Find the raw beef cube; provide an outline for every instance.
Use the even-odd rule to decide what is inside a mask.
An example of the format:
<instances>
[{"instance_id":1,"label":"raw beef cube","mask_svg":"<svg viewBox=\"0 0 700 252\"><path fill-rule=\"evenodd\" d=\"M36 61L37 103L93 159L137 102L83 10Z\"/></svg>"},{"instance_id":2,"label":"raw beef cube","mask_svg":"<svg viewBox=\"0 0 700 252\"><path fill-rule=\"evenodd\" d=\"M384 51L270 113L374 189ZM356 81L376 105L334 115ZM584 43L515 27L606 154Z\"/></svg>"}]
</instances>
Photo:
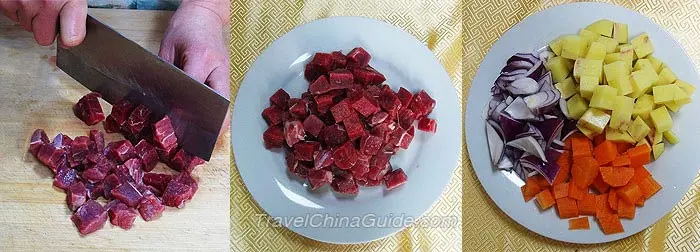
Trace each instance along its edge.
<instances>
[{"instance_id":1,"label":"raw beef cube","mask_svg":"<svg viewBox=\"0 0 700 252\"><path fill-rule=\"evenodd\" d=\"M354 100L351 106L354 109L365 117L368 117L380 111L379 107L373 99L368 97L364 95L360 95L358 99Z\"/></svg>"},{"instance_id":2,"label":"raw beef cube","mask_svg":"<svg viewBox=\"0 0 700 252\"><path fill-rule=\"evenodd\" d=\"M340 70L335 70L330 72L329 75L329 83L331 87L334 87L334 89L346 89L351 87L354 83L354 78L352 72L349 71L344 69L338 69Z\"/></svg>"},{"instance_id":3,"label":"raw beef cube","mask_svg":"<svg viewBox=\"0 0 700 252\"><path fill-rule=\"evenodd\" d=\"M355 164L357 160L356 151L353 145L352 141L349 141L344 144L338 148L334 150L332 155L334 163L339 169L344 170L348 170L352 168Z\"/></svg>"},{"instance_id":4,"label":"raw beef cube","mask_svg":"<svg viewBox=\"0 0 700 252\"><path fill-rule=\"evenodd\" d=\"M395 146L405 149L407 149L411 142L414 136L414 135L410 133L414 131L414 127L412 126L407 130L403 130L399 128L392 133L390 143Z\"/></svg>"},{"instance_id":5,"label":"raw beef cube","mask_svg":"<svg viewBox=\"0 0 700 252\"><path fill-rule=\"evenodd\" d=\"M82 97L73 107L73 111L76 117L77 117L88 125L92 125L96 124L105 119L105 117L98 99L101 95L95 92L92 92Z\"/></svg>"},{"instance_id":6,"label":"raw beef cube","mask_svg":"<svg viewBox=\"0 0 700 252\"><path fill-rule=\"evenodd\" d=\"M192 199L195 193L197 192L198 188L198 184L196 180L188 173L181 173L172 179L175 181L177 181L184 184L189 186L191 188L192 192L192 194L186 199L188 200Z\"/></svg>"},{"instance_id":7,"label":"raw beef cube","mask_svg":"<svg viewBox=\"0 0 700 252\"><path fill-rule=\"evenodd\" d=\"M336 51L331 53L333 60L333 69L336 69L345 68L347 64L347 57L340 51Z\"/></svg>"},{"instance_id":8,"label":"raw beef cube","mask_svg":"<svg viewBox=\"0 0 700 252\"><path fill-rule=\"evenodd\" d=\"M384 177L384 179L385 185L387 190L391 190L403 184L407 181L407 177L403 170L400 168L387 173Z\"/></svg>"},{"instance_id":9,"label":"raw beef cube","mask_svg":"<svg viewBox=\"0 0 700 252\"><path fill-rule=\"evenodd\" d=\"M140 158L143 164L143 170L148 173L154 169L158 162L158 155L156 150L154 146L149 143L143 138L134 148L135 150L136 156Z\"/></svg>"},{"instance_id":10,"label":"raw beef cube","mask_svg":"<svg viewBox=\"0 0 700 252\"><path fill-rule=\"evenodd\" d=\"M371 86L366 86L365 91L369 96L375 99L376 99L380 96L381 92L381 88L379 86L373 85Z\"/></svg>"},{"instance_id":11,"label":"raw beef cube","mask_svg":"<svg viewBox=\"0 0 700 252\"><path fill-rule=\"evenodd\" d=\"M292 173L295 173L299 164L299 163L295 156L293 152L291 152L287 151L285 155L285 159L288 171Z\"/></svg>"},{"instance_id":12,"label":"raw beef cube","mask_svg":"<svg viewBox=\"0 0 700 252\"><path fill-rule=\"evenodd\" d=\"M293 150L295 157L297 160L306 161L313 161L314 159L313 155L316 151L320 150L321 147L320 143L311 141L304 141L298 143L294 145Z\"/></svg>"},{"instance_id":13,"label":"raw beef cube","mask_svg":"<svg viewBox=\"0 0 700 252\"><path fill-rule=\"evenodd\" d=\"M335 105L331 108L331 112L335 120L335 122L339 123L342 122L349 117L353 116L355 112L352 110L347 100L343 100Z\"/></svg>"},{"instance_id":14,"label":"raw beef cube","mask_svg":"<svg viewBox=\"0 0 700 252\"><path fill-rule=\"evenodd\" d=\"M298 119L305 119L308 114L308 110L307 103L305 100L299 99L295 104L290 107L289 112L292 116Z\"/></svg>"},{"instance_id":15,"label":"raw beef cube","mask_svg":"<svg viewBox=\"0 0 700 252\"><path fill-rule=\"evenodd\" d=\"M303 123L302 122L298 120L293 120L295 121L289 121L285 122L284 127L284 132L285 140L288 146L291 147L298 142L304 140L305 136L305 132L304 130Z\"/></svg>"},{"instance_id":16,"label":"raw beef cube","mask_svg":"<svg viewBox=\"0 0 700 252\"><path fill-rule=\"evenodd\" d=\"M401 109L399 112L398 116L399 126L403 128L407 128L411 127L411 126L416 119L416 114L415 116L414 112L409 109Z\"/></svg>"},{"instance_id":17,"label":"raw beef cube","mask_svg":"<svg viewBox=\"0 0 700 252\"><path fill-rule=\"evenodd\" d=\"M66 201L70 210L75 211L79 207L85 203L87 199L87 191L85 185L81 182L78 181L70 186L66 191Z\"/></svg>"},{"instance_id":18,"label":"raw beef cube","mask_svg":"<svg viewBox=\"0 0 700 252\"><path fill-rule=\"evenodd\" d=\"M101 182L97 183L86 183L84 184L86 189L87 195L89 199L97 199L104 196L104 184Z\"/></svg>"},{"instance_id":19,"label":"raw beef cube","mask_svg":"<svg viewBox=\"0 0 700 252\"><path fill-rule=\"evenodd\" d=\"M169 153L177 146L177 142L178 140L174 132L174 130L170 120L168 116L166 115L159 121L153 124L153 128L154 132L153 136L156 147L157 147Z\"/></svg>"},{"instance_id":20,"label":"raw beef cube","mask_svg":"<svg viewBox=\"0 0 700 252\"><path fill-rule=\"evenodd\" d=\"M47 135L46 134L43 129L36 129L33 133L30 140L29 151L31 153L36 157L42 145L47 145L49 144L49 140Z\"/></svg>"},{"instance_id":21,"label":"raw beef cube","mask_svg":"<svg viewBox=\"0 0 700 252\"><path fill-rule=\"evenodd\" d=\"M263 138L265 147L267 149L280 148L285 144L284 131L282 127L283 126L270 126L263 134Z\"/></svg>"},{"instance_id":22,"label":"raw beef cube","mask_svg":"<svg viewBox=\"0 0 700 252\"><path fill-rule=\"evenodd\" d=\"M379 151L383 144L383 140L379 137L372 135L366 135L361 138L360 143L360 153L366 155L376 155Z\"/></svg>"},{"instance_id":23,"label":"raw beef cube","mask_svg":"<svg viewBox=\"0 0 700 252\"><path fill-rule=\"evenodd\" d=\"M328 93L326 94L322 94L314 96L314 99L316 103L316 107L317 107L319 113L326 113L330 108L333 104L333 94Z\"/></svg>"},{"instance_id":24,"label":"raw beef cube","mask_svg":"<svg viewBox=\"0 0 700 252\"><path fill-rule=\"evenodd\" d=\"M332 55L327 53L316 53L309 64L310 65L315 69L323 74L328 73L332 68L334 60L333 59Z\"/></svg>"},{"instance_id":25,"label":"raw beef cube","mask_svg":"<svg viewBox=\"0 0 700 252\"><path fill-rule=\"evenodd\" d=\"M73 140L68 136L64 134L60 133L58 133L53 139L51 143L55 148L62 149L68 149L72 143Z\"/></svg>"},{"instance_id":26,"label":"raw beef cube","mask_svg":"<svg viewBox=\"0 0 700 252\"><path fill-rule=\"evenodd\" d=\"M378 186L380 185L382 181L381 180L365 179L356 179L356 183L361 186L368 187L373 187Z\"/></svg>"},{"instance_id":27,"label":"raw beef cube","mask_svg":"<svg viewBox=\"0 0 700 252\"><path fill-rule=\"evenodd\" d=\"M334 153L330 150L325 149L319 151L314 154L314 164L313 169L316 170L322 169L330 166L334 163L332 155Z\"/></svg>"},{"instance_id":28,"label":"raw beef cube","mask_svg":"<svg viewBox=\"0 0 700 252\"><path fill-rule=\"evenodd\" d=\"M139 185L137 189L139 190L144 197L148 195L153 195L158 197L162 196L162 191L157 189L157 188L147 185Z\"/></svg>"},{"instance_id":29,"label":"raw beef cube","mask_svg":"<svg viewBox=\"0 0 700 252\"><path fill-rule=\"evenodd\" d=\"M371 58L370 54L367 51L360 47L357 47L350 51L347 55L347 64L349 68L354 68L363 67L367 66Z\"/></svg>"},{"instance_id":30,"label":"raw beef cube","mask_svg":"<svg viewBox=\"0 0 700 252\"><path fill-rule=\"evenodd\" d=\"M272 126L280 124L285 121L288 117L288 113L286 111L282 110L275 106L271 106L262 111L262 116L265 121L266 121L269 126Z\"/></svg>"},{"instance_id":31,"label":"raw beef cube","mask_svg":"<svg viewBox=\"0 0 700 252\"><path fill-rule=\"evenodd\" d=\"M159 199L154 195L145 195L141 200L138 206L138 210L140 214L145 221L149 221L154 220L160 217L165 209L165 207L162 203L160 199Z\"/></svg>"},{"instance_id":32,"label":"raw beef cube","mask_svg":"<svg viewBox=\"0 0 700 252\"><path fill-rule=\"evenodd\" d=\"M125 125L126 122L128 118L136 106L125 99L122 99L112 106L112 109L110 115L109 115L116 124L120 128Z\"/></svg>"},{"instance_id":33,"label":"raw beef cube","mask_svg":"<svg viewBox=\"0 0 700 252\"><path fill-rule=\"evenodd\" d=\"M290 99L290 95L284 90L282 89L278 89L269 99L271 105L276 106L280 109L285 111L288 107L288 100Z\"/></svg>"},{"instance_id":34,"label":"raw beef cube","mask_svg":"<svg viewBox=\"0 0 700 252\"><path fill-rule=\"evenodd\" d=\"M314 68L311 64L307 64L305 67L304 76L307 81L311 82L315 80L319 77L323 75L325 73L320 72L319 70Z\"/></svg>"},{"instance_id":35,"label":"raw beef cube","mask_svg":"<svg viewBox=\"0 0 700 252\"><path fill-rule=\"evenodd\" d=\"M112 115L109 115L104 122L104 130L108 133L116 133L121 131L121 128Z\"/></svg>"},{"instance_id":36,"label":"raw beef cube","mask_svg":"<svg viewBox=\"0 0 700 252\"><path fill-rule=\"evenodd\" d=\"M298 164L295 170L294 174L295 174L301 178L306 179L308 176L310 170L311 172L311 166L301 162L298 162Z\"/></svg>"},{"instance_id":37,"label":"raw beef cube","mask_svg":"<svg viewBox=\"0 0 700 252\"><path fill-rule=\"evenodd\" d=\"M349 140L347 133L344 127L338 124L333 124L335 125L330 125L325 127L321 134L323 141L328 147L333 148L341 145Z\"/></svg>"},{"instance_id":38,"label":"raw beef cube","mask_svg":"<svg viewBox=\"0 0 700 252\"><path fill-rule=\"evenodd\" d=\"M70 167L75 167L81 164L83 164L89 151L90 138L86 136L78 136L73 142L72 140L71 146L67 153L68 153L67 158Z\"/></svg>"},{"instance_id":39,"label":"raw beef cube","mask_svg":"<svg viewBox=\"0 0 700 252\"><path fill-rule=\"evenodd\" d=\"M350 171L355 178L360 178L365 176L369 171L369 161L365 160L358 159L358 160L355 164L350 170Z\"/></svg>"},{"instance_id":40,"label":"raw beef cube","mask_svg":"<svg viewBox=\"0 0 700 252\"><path fill-rule=\"evenodd\" d=\"M393 122L388 122L384 122L379 124L371 129L370 133L381 138L382 138L385 143L389 142L391 135L391 134L396 128L396 124Z\"/></svg>"},{"instance_id":41,"label":"raw beef cube","mask_svg":"<svg viewBox=\"0 0 700 252\"><path fill-rule=\"evenodd\" d=\"M66 163L65 149L59 149L50 144L46 144L41 146L38 153L37 152L37 157L43 164L47 166L55 173L57 172L58 168L62 165Z\"/></svg>"},{"instance_id":42,"label":"raw beef cube","mask_svg":"<svg viewBox=\"0 0 700 252\"><path fill-rule=\"evenodd\" d=\"M401 102L402 106L400 107L405 108L409 108L410 106L411 101L413 97L413 94L409 91L406 89L402 87L401 86L398 92L397 91L397 96Z\"/></svg>"},{"instance_id":43,"label":"raw beef cube","mask_svg":"<svg viewBox=\"0 0 700 252\"><path fill-rule=\"evenodd\" d=\"M378 102L381 108L383 109L391 115L392 112L396 112L400 107L401 103L398 98L394 93L394 92L389 89L388 90L384 89L381 93L378 99Z\"/></svg>"},{"instance_id":44,"label":"raw beef cube","mask_svg":"<svg viewBox=\"0 0 700 252\"><path fill-rule=\"evenodd\" d=\"M136 218L137 213L134 209L129 207L125 204L121 202L117 201L112 202L117 202L110 206L107 210L111 225L117 226L123 229L127 230L131 228Z\"/></svg>"},{"instance_id":45,"label":"raw beef cube","mask_svg":"<svg viewBox=\"0 0 700 252\"><path fill-rule=\"evenodd\" d=\"M429 115L432 111L435 105L435 100L430 97L425 91L426 90L422 90L414 96L412 102L411 100L410 108L418 117L423 116Z\"/></svg>"},{"instance_id":46,"label":"raw beef cube","mask_svg":"<svg viewBox=\"0 0 700 252\"><path fill-rule=\"evenodd\" d=\"M123 162L136 156L133 145L127 140L121 140L116 142L111 143L107 157L111 159L119 162Z\"/></svg>"},{"instance_id":47,"label":"raw beef cube","mask_svg":"<svg viewBox=\"0 0 700 252\"><path fill-rule=\"evenodd\" d=\"M140 134L143 129L149 124L150 118L152 112L145 105L141 104L134 109L127 120L124 127L126 132L130 133L132 135L136 135Z\"/></svg>"},{"instance_id":48,"label":"raw beef cube","mask_svg":"<svg viewBox=\"0 0 700 252\"><path fill-rule=\"evenodd\" d=\"M326 185L331 183L333 179L333 175L332 172L327 170L322 169L320 170L310 170L308 173L308 177L309 183L311 187L310 190L315 190L320 188Z\"/></svg>"},{"instance_id":49,"label":"raw beef cube","mask_svg":"<svg viewBox=\"0 0 700 252\"><path fill-rule=\"evenodd\" d=\"M104 197L107 199L112 199L113 197L111 191L115 188L121 185L121 182L119 178L115 174L111 174L106 177L105 178L103 182L104 192Z\"/></svg>"},{"instance_id":50,"label":"raw beef cube","mask_svg":"<svg viewBox=\"0 0 700 252\"><path fill-rule=\"evenodd\" d=\"M173 175L164 174L150 173L146 173L143 178L143 183L146 185L151 186L160 191L165 191L169 182L173 179Z\"/></svg>"},{"instance_id":51,"label":"raw beef cube","mask_svg":"<svg viewBox=\"0 0 700 252\"><path fill-rule=\"evenodd\" d=\"M195 155L191 155L191 158L189 163L185 170L188 173L192 173L196 167L205 163L206 161L199 157Z\"/></svg>"},{"instance_id":52,"label":"raw beef cube","mask_svg":"<svg viewBox=\"0 0 700 252\"><path fill-rule=\"evenodd\" d=\"M380 124L381 123L385 122L385 121L388 117L388 113L381 111L380 112L373 114L368 121L369 126L374 127Z\"/></svg>"},{"instance_id":53,"label":"raw beef cube","mask_svg":"<svg viewBox=\"0 0 700 252\"><path fill-rule=\"evenodd\" d=\"M369 166L369 171L366 175L366 179L376 180L380 181L384 176L390 169L389 159L392 158L390 154L381 153L371 158Z\"/></svg>"},{"instance_id":54,"label":"raw beef cube","mask_svg":"<svg viewBox=\"0 0 700 252\"><path fill-rule=\"evenodd\" d=\"M180 182L176 180L171 180L163 194L163 203L167 206L180 208L184 207L184 203L187 199L191 198L193 194L193 190L190 186Z\"/></svg>"},{"instance_id":55,"label":"raw beef cube","mask_svg":"<svg viewBox=\"0 0 700 252\"><path fill-rule=\"evenodd\" d=\"M419 120L417 128L422 131L435 133L437 128L436 120L425 117L424 117Z\"/></svg>"},{"instance_id":56,"label":"raw beef cube","mask_svg":"<svg viewBox=\"0 0 700 252\"><path fill-rule=\"evenodd\" d=\"M115 199L119 200L125 204L130 207L136 207L142 197L142 195L139 190L137 190L134 184L127 182L128 183L123 183L115 188L110 192Z\"/></svg>"},{"instance_id":57,"label":"raw beef cube","mask_svg":"<svg viewBox=\"0 0 700 252\"><path fill-rule=\"evenodd\" d=\"M303 123L304 128L307 133L315 137L318 137L321 131L325 126L325 125L318 116L312 114L307 117L306 118Z\"/></svg>"},{"instance_id":58,"label":"raw beef cube","mask_svg":"<svg viewBox=\"0 0 700 252\"><path fill-rule=\"evenodd\" d=\"M342 87L331 85L328 79L325 75L321 75L315 80L309 84L309 90L312 95L317 95L324 94L336 89L340 89Z\"/></svg>"},{"instance_id":59,"label":"raw beef cube","mask_svg":"<svg viewBox=\"0 0 700 252\"><path fill-rule=\"evenodd\" d=\"M362 123L359 118L356 114L352 114L352 116L350 116L346 119L345 119L343 123L347 131L348 138L351 140L355 140L365 135L365 131Z\"/></svg>"},{"instance_id":60,"label":"raw beef cube","mask_svg":"<svg viewBox=\"0 0 700 252\"><path fill-rule=\"evenodd\" d=\"M184 149L180 149L170 160L169 165L172 169L183 172L192 173L195 167L204 163L204 160L196 156L190 154L186 151Z\"/></svg>"},{"instance_id":61,"label":"raw beef cube","mask_svg":"<svg viewBox=\"0 0 700 252\"><path fill-rule=\"evenodd\" d=\"M385 143L381 149L380 148L380 152L393 155L394 153L395 155L398 148L394 145L390 143Z\"/></svg>"},{"instance_id":62,"label":"raw beef cube","mask_svg":"<svg viewBox=\"0 0 700 252\"><path fill-rule=\"evenodd\" d=\"M81 177L91 183L96 183L101 181L105 178L107 174L101 171L96 167L91 167L93 168L89 168L82 172Z\"/></svg>"},{"instance_id":63,"label":"raw beef cube","mask_svg":"<svg viewBox=\"0 0 700 252\"><path fill-rule=\"evenodd\" d=\"M138 186L138 184L142 184L144 173L142 169L142 161L138 158L133 158L126 161L121 165L116 166L114 172L120 179L121 183L128 182L135 182Z\"/></svg>"},{"instance_id":64,"label":"raw beef cube","mask_svg":"<svg viewBox=\"0 0 700 252\"><path fill-rule=\"evenodd\" d=\"M386 80L385 76L377 71L371 67L367 66L365 67L352 69L355 81L356 82L365 86L377 85L382 84Z\"/></svg>"},{"instance_id":65,"label":"raw beef cube","mask_svg":"<svg viewBox=\"0 0 700 252\"><path fill-rule=\"evenodd\" d=\"M91 153L103 153L105 147L104 134L101 132L97 130L89 130L89 135L91 142L94 146L94 150L91 150Z\"/></svg>"},{"instance_id":66,"label":"raw beef cube","mask_svg":"<svg viewBox=\"0 0 700 252\"><path fill-rule=\"evenodd\" d=\"M334 176L331 186L332 187L334 191L339 192L337 193L349 194L353 195L358 193L359 189L358 185L356 183L351 174L347 173L346 174Z\"/></svg>"},{"instance_id":67,"label":"raw beef cube","mask_svg":"<svg viewBox=\"0 0 700 252\"><path fill-rule=\"evenodd\" d=\"M89 200L78 209L71 217L71 219L74 223L81 235L86 235L94 232L102 228L107 219L107 214L105 209L97 201Z\"/></svg>"}]
</instances>

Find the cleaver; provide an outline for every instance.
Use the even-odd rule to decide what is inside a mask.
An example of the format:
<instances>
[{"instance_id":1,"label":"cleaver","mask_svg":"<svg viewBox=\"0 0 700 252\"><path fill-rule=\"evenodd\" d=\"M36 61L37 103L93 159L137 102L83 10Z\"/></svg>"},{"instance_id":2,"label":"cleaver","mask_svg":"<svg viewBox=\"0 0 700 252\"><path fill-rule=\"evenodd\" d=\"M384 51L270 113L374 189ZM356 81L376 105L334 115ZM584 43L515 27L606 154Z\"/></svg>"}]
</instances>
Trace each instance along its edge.
<instances>
[{"instance_id":1,"label":"cleaver","mask_svg":"<svg viewBox=\"0 0 700 252\"><path fill-rule=\"evenodd\" d=\"M178 68L168 63L94 18L88 15L85 40L79 45L68 49L57 47L57 66L73 78L92 91L99 92L104 100L113 104L124 98L135 104L145 104L157 119L165 115L170 117L180 146L190 153L198 156L208 161L210 159L223 122L229 107L230 101L206 85L194 80Z\"/></svg>"}]
</instances>

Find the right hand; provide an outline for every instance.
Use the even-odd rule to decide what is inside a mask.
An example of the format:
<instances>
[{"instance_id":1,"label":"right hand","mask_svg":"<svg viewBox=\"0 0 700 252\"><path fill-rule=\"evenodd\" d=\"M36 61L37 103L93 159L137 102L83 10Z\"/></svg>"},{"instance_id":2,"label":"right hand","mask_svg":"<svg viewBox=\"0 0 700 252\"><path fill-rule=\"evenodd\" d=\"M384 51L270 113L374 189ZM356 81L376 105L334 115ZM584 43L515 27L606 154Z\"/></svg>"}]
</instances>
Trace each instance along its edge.
<instances>
[{"instance_id":1,"label":"right hand","mask_svg":"<svg viewBox=\"0 0 700 252\"><path fill-rule=\"evenodd\" d=\"M21 24L26 31L33 32L36 42L43 46L51 45L56 37L58 24L60 24L60 34L59 39L64 47L71 47L79 45L84 39L86 31L87 5L86 0L0 0L0 10L8 17L12 20Z\"/></svg>"}]
</instances>

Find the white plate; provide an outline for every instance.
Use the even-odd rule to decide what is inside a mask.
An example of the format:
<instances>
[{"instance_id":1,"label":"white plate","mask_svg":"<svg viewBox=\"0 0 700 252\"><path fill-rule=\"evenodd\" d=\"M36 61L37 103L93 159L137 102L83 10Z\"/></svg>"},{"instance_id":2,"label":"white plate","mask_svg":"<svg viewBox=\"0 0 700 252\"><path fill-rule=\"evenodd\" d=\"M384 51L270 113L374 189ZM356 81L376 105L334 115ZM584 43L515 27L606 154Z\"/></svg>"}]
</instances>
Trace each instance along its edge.
<instances>
[{"instance_id":1,"label":"white plate","mask_svg":"<svg viewBox=\"0 0 700 252\"><path fill-rule=\"evenodd\" d=\"M539 234L557 240L578 243L600 243L621 239L641 231L657 221L677 204L689 188L698 171L699 165L693 157L697 156L697 149L695 145L700 139L700 129L697 125L699 121L697 116L700 112L700 103L696 101L684 107L674 118L674 130L682 141L674 146L668 146L663 156L647 167L663 188L642 207L636 209L636 217L632 220L622 219L625 232L612 235L604 235L593 218L589 218L591 229L583 231L568 231L568 221L559 219L553 208L543 212L539 212L534 200L524 203L519 186L524 183L518 179L509 180L504 173L492 170L486 145L485 130L485 122L482 115L489 99L490 89L507 59L517 52L529 52L544 46L550 41L563 34L577 34L580 29L599 19L606 18L629 25L630 39L643 32L647 32L656 50L654 56L665 62L681 79L694 84L700 83L697 73L691 61L679 44L667 33L649 19L640 14L624 8L601 3L578 3L559 6L542 11L527 18L509 30L493 46L482 63L473 80L467 106L465 126L469 153L476 175L492 200L509 216L518 223Z\"/></svg>"},{"instance_id":2,"label":"white plate","mask_svg":"<svg viewBox=\"0 0 700 252\"><path fill-rule=\"evenodd\" d=\"M442 66L428 49L410 35L388 24L370 19L354 17L338 17L319 20L297 27L270 45L257 59L244 79L235 102L232 123L232 142L236 162L244 183L258 204L271 216L282 220L282 224L297 233L312 239L332 243L360 243L379 239L399 231L419 217L437 201L448 182L457 162L460 151L461 119L456 91ZM438 133L432 134L418 131L409 149L401 151L390 160L394 168L403 168L409 178L407 183L392 191L385 191L383 185L373 188L361 187L358 197L350 198L335 195L327 186L316 192L309 191L303 181L287 173L284 157L281 151L269 151L263 147L262 135L267 127L261 116L262 110L270 105L268 99L278 88L283 88L294 97L298 97L309 87L303 76L304 66L316 52L328 52L341 50L345 53L357 46L363 47L373 56L370 64L387 77L387 82L396 91L402 85L414 93L424 88L437 102L431 117L438 121ZM320 225L319 218L327 216L334 221L346 221L338 226ZM383 217L400 220L407 223L380 225ZM311 223L292 223L297 218ZM366 223L355 225L362 217ZM371 218L377 222L373 226Z\"/></svg>"}]
</instances>

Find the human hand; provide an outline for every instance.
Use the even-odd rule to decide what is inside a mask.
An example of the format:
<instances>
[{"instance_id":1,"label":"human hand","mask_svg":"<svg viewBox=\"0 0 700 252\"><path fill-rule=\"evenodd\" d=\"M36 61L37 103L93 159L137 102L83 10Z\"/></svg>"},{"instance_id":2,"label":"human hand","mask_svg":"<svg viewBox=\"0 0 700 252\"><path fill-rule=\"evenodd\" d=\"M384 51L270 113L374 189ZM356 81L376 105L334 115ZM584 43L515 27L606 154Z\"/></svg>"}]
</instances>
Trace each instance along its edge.
<instances>
[{"instance_id":1,"label":"human hand","mask_svg":"<svg viewBox=\"0 0 700 252\"><path fill-rule=\"evenodd\" d=\"M8 17L12 20L21 24L26 31L33 32L36 42L43 46L51 45L56 37L58 24L60 24L60 34L59 39L64 47L72 47L78 45L83 41L86 31L87 5L86 0L0 0L0 10Z\"/></svg>"}]
</instances>

